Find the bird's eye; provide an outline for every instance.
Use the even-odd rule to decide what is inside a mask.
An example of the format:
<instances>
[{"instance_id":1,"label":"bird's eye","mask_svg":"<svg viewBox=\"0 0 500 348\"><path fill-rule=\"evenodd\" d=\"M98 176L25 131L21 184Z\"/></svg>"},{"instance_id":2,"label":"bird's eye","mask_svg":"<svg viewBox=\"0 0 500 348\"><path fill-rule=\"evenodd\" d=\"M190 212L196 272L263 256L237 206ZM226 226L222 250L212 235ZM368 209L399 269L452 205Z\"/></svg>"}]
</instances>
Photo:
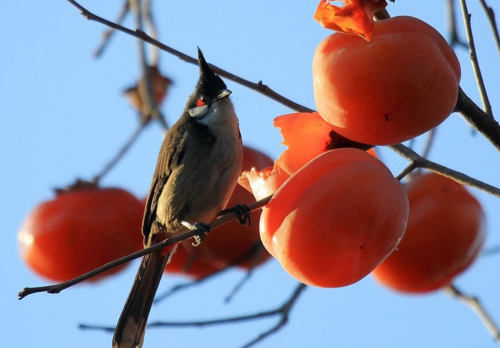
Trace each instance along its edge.
<instances>
[{"instance_id":1,"label":"bird's eye","mask_svg":"<svg viewBox=\"0 0 500 348\"><path fill-rule=\"evenodd\" d=\"M196 106L199 107L204 106L208 103L206 103L206 98L203 96L196 101Z\"/></svg>"}]
</instances>

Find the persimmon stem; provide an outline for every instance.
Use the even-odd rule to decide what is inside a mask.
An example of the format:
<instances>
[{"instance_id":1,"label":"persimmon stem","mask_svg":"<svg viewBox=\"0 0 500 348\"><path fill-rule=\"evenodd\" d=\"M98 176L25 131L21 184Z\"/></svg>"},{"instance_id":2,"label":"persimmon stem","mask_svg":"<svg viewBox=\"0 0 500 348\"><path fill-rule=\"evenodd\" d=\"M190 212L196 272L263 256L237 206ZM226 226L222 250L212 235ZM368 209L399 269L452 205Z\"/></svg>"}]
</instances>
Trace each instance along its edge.
<instances>
[{"instance_id":1,"label":"persimmon stem","mask_svg":"<svg viewBox=\"0 0 500 348\"><path fill-rule=\"evenodd\" d=\"M199 233L195 230L188 230L142 250L133 253L104 265L71 280L57 284L39 287L27 287L21 290L18 295L19 299L22 299L27 296L35 293L44 292L53 294L58 293L81 282L107 271L120 265L138 258L155 251L193 237ZM237 212L231 212L215 220L209 224L211 230L237 218ZM273 195L248 205L250 211L254 211L263 207L269 202Z\"/></svg>"}]
</instances>

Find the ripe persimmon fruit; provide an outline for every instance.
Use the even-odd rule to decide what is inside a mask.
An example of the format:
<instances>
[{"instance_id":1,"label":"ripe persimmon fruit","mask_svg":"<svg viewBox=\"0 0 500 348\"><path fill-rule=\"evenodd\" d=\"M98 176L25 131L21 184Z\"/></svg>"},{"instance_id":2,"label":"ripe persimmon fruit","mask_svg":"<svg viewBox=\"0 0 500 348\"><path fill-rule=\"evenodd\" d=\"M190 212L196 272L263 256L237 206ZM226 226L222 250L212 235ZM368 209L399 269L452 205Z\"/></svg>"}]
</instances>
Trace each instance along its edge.
<instances>
[{"instance_id":1,"label":"ripe persimmon fruit","mask_svg":"<svg viewBox=\"0 0 500 348\"><path fill-rule=\"evenodd\" d=\"M319 113L340 135L357 142L374 145L396 144L420 135L442 123L454 110L458 94L461 72L459 62L453 50L442 36L431 26L416 18L405 16L401 16L375 22L370 42L358 36L340 33L333 34L324 39L317 48L313 60L313 81L315 102Z\"/></svg>"},{"instance_id":2,"label":"ripe persimmon fruit","mask_svg":"<svg viewBox=\"0 0 500 348\"><path fill-rule=\"evenodd\" d=\"M434 173L428 173L416 176L406 187L409 201L409 213L408 224L405 235L398 247L385 261L376 268L372 274L377 281L393 290L410 293L423 293L433 291L449 284L453 278L465 270L477 257L485 240L484 213L480 204L475 197L470 194L463 185L445 177Z\"/></svg>"},{"instance_id":3,"label":"ripe persimmon fruit","mask_svg":"<svg viewBox=\"0 0 500 348\"><path fill-rule=\"evenodd\" d=\"M37 274L53 281L67 281L121 257L142 249L142 240L141 227L143 211L143 204L133 195L125 190L117 188L91 188L59 192L54 199L43 202L37 206L26 218L19 231L18 238L21 249L21 256L25 263ZM123 265L88 280L93 281L124 269Z\"/></svg>"},{"instance_id":4,"label":"ripe persimmon fruit","mask_svg":"<svg viewBox=\"0 0 500 348\"><path fill-rule=\"evenodd\" d=\"M401 184L392 175L386 166L377 159L361 150L349 148L330 150L315 158L295 173L279 188L263 211L260 222L261 239L269 252L278 259L285 270L298 280L306 284L321 287L339 287L353 284L367 275L395 249L404 233L408 211L408 204L406 194Z\"/></svg>"}]
</instances>

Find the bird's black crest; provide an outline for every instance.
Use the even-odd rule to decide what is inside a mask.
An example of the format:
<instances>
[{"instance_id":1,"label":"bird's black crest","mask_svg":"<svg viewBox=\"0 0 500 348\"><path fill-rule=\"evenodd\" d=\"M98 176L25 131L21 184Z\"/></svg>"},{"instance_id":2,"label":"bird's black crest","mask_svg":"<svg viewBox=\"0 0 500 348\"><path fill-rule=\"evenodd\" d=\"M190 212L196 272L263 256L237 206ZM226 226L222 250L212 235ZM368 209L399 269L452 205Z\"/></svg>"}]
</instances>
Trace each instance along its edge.
<instances>
[{"instance_id":1,"label":"bird's black crest","mask_svg":"<svg viewBox=\"0 0 500 348\"><path fill-rule=\"evenodd\" d=\"M215 74L207 63L203 55L202 51L198 47L198 62L200 70L200 77L197 85L197 89L200 88L201 94L207 96L215 96L219 94L223 90L227 88L224 82L219 76Z\"/></svg>"}]
</instances>

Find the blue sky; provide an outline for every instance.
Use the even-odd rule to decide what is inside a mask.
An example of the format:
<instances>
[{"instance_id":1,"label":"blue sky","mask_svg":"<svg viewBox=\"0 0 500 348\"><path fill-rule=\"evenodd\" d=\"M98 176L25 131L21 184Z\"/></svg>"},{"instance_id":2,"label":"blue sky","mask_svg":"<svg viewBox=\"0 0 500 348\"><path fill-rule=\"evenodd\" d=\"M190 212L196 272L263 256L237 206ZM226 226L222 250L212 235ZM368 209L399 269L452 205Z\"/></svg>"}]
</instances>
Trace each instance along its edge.
<instances>
[{"instance_id":1,"label":"blue sky","mask_svg":"<svg viewBox=\"0 0 500 348\"><path fill-rule=\"evenodd\" d=\"M110 347L110 333L77 330L78 323L115 325L133 280L137 262L119 275L96 284L77 286L58 295L36 294L18 302L16 293L24 287L48 284L27 269L19 257L16 234L24 218L35 205L52 197L52 188L66 185L78 178L89 179L103 167L136 126L137 117L121 96L121 90L134 83L139 71L136 40L123 34L116 34L102 59L94 60L91 55L106 28L97 23L87 21L66 1L25 2L2 0L0 4L0 73L0 160L2 164L0 260L3 281L0 290L2 344L9 347ZM161 41L193 57L199 45L209 62L254 82L262 81L281 94L314 109L311 73L311 60L316 46L329 33L311 18L318 1L266 1L242 2L217 0L201 2L154 2L154 11ZM399 295L377 285L370 276L358 283L342 289L307 289L292 311L289 324L277 334L262 342L258 347L495 347L493 340L470 309L440 292L422 296ZM224 298L244 275L237 270L194 289L181 293L153 308L151 320L198 320L245 314L274 308L286 300L296 285L275 260L260 268L230 304L224 304ZM458 115L452 115L439 129L429 158L500 188L500 164L498 153ZM276 158L283 151L279 130L272 128L272 118L292 111L258 94L227 80L239 118L244 143L257 148ZM145 347L239 347L272 325L276 318L253 322L201 329L152 329L148 331ZM103 185L123 187L141 197L147 193L162 137L159 126L151 125L141 136L129 153L103 181ZM500 264L498 255L481 258L455 282L463 291L478 296L495 320L500 323ZM484 14L477 2L469 2L478 53L494 112L498 113L500 102L500 61ZM197 80L198 68L162 52L159 67L176 82L163 108L170 125L175 122ZM387 8L392 15L411 15L426 21L447 37L445 1L414 2L398 0ZM487 247L500 245L499 199L471 189L486 209L488 228ZM467 51L460 48L456 51L462 66L462 87L473 100L480 103ZM107 19L113 20L121 6L120 1L87 1L82 5ZM388 150L382 148L381 157L395 175L408 164ZM165 276L159 292L184 280ZM499 16L500 4L495 0L488 0ZM415 147L419 150L424 141L416 140ZM464 37L462 22L459 18L460 35ZM132 27L131 18L124 25Z\"/></svg>"}]
</instances>

